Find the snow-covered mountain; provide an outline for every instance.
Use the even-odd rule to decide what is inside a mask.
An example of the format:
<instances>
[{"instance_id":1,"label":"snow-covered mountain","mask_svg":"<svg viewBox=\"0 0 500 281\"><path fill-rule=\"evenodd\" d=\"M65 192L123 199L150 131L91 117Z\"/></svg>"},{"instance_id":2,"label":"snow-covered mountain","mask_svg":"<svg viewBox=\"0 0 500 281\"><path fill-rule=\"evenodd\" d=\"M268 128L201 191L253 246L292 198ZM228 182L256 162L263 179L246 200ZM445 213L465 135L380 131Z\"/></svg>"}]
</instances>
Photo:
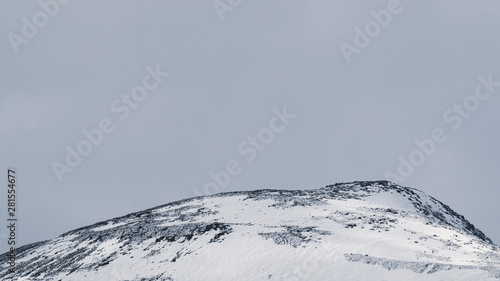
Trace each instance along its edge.
<instances>
[{"instance_id":1,"label":"snow-covered mountain","mask_svg":"<svg viewBox=\"0 0 500 281\"><path fill-rule=\"evenodd\" d=\"M53 239L27 245L18 249L16 274L20 280L138 280L212 281L235 280L316 280L357 280L383 281L396 280L500 280L500 248L464 218L436 199L418 190L397 185L385 181L341 183L314 190L265 190L225 193L183 200L98 223L71 231ZM0 279L5 280L12 277L7 270L7 253L0 256Z\"/></svg>"}]
</instances>

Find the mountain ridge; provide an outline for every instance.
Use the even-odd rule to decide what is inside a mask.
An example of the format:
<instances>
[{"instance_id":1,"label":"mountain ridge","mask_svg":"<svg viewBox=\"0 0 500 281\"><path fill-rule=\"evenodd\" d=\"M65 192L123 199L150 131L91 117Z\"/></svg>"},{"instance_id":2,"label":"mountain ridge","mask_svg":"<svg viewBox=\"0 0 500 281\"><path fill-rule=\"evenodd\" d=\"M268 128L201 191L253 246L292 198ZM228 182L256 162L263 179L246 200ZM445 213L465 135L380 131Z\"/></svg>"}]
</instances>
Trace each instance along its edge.
<instances>
[{"instance_id":1,"label":"mountain ridge","mask_svg":"<svg viewBox=\"0 0 500 281\"><path fill-rule=\"evenodd\" d=\"M325 280L338 267L355 269L359 272L338 280L373 280L356 274L363 272L389 280L405 277L410 280L443 280L442 276L453 276L454 280L474 280L466 278L500 279L500 250L488 237L462 216L440 201L417 189L397 185L387 181L356 181L336 184L313 190L282 190L266 189L250 191L236 191L183 199L68 231L55 238L26 245L17 250L17 280L128 280L236 280ZM301 268L298 256L308 259L318 251L323 253L316 263L322 264L307 276L293 273ZM0 278L10 278L5 266L7 253L0 255ZM249 252L252 256L227 258L233 252ZM217 259L233 263L233 267L218 263ZM288 263L274 265L277 261L291 259ZM265 275L255 268L269 268ZM149 270L136 270L140 266ZM197 269L187 269L194 264Z\"/></svg>"}]
</instances>

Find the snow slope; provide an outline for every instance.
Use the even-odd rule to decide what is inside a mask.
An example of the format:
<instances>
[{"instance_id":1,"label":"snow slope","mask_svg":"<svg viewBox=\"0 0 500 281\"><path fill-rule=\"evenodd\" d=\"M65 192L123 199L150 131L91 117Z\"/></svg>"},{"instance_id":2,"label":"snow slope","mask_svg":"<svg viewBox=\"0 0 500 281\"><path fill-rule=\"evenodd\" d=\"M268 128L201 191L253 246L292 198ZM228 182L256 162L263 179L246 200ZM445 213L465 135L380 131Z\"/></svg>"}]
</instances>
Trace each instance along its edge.
<instances>
[{"instance_id":1,"label":"snow slope","mask_svg":"<svg viewBox=\"0 0 500 281\"><path fill-rule=\"evenodd\" d=\"M420 191L383 181L342 183L314 190L291 191L277 190L265 190L225 193L182 200L74 230L53 239L28 245L18 249L16 274L20 280L176 280L198 281L245 280L381 280L500 280L500 248L464 218L439 201ZM6 253L0 256L0 278L4 280L13 276L7 272L7 257Z\"/></svg>"}]
</instances>

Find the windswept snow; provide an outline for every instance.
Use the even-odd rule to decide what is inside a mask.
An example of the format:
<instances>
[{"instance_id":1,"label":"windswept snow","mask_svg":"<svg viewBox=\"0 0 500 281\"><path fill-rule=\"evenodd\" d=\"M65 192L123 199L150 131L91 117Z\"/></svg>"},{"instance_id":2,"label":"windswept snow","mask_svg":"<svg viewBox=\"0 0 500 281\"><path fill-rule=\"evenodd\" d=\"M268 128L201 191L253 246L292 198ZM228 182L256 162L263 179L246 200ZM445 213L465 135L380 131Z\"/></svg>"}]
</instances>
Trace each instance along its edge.
<instances>
[{"instance_id":1,"label":"windswept snow","mask_svg":"<svg viewBox=\"0 0 500 281\"><path fill-rule=\"evenodd\" d=\"M264 190L226 193L183 200L95 224L68 232L54 239L25 246L18 250L18 280L189 280L219 281L224 280L413 280L500 280L500 250L483 233L446 205L418 190L399 186L386 181L335 184L316 190ZM5 279L13 277L7 271L7 257L5 253L1 257L0 278Z\"/></svg>"}]
</instances>

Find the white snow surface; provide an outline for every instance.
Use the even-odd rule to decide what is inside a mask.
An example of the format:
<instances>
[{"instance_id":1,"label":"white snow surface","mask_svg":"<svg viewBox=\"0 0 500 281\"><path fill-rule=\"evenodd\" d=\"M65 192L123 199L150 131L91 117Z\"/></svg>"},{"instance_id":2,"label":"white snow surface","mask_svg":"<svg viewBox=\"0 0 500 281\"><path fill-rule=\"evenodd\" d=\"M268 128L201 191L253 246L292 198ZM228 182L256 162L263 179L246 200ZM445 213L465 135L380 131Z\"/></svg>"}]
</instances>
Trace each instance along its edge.
<instances>
[{"instance_id":1,"label":"white snow surface","mask_svg":"<svg viewBox=\"0 0 500 281\"><path fill-rule=\"evenodd\" d=\"M71 231L53 239L28 245L18 249L16 273L17 280L107 280L128 280L132 281L163 280L210 281L233 280L343 280L375 280L380 281L399 280L500 280L500 250L480 231L446 205L418 190L399 186L386 181L342 183L315 190L292 191L266 190L226 193L183 200L106 221ZM0 278L6 280L14 277L8 270L8 255L1 255Z\"/></svg>"}]
</instances>

